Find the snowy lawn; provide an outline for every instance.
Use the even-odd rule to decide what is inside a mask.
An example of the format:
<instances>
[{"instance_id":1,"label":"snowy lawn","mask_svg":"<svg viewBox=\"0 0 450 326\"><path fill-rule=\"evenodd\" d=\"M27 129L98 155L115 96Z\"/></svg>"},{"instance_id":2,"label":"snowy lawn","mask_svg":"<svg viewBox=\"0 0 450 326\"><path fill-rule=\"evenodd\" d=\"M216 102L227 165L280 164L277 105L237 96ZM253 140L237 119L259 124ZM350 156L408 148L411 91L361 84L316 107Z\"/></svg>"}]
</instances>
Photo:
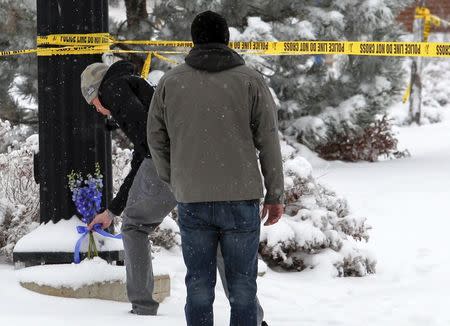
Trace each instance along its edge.
<instances>
[{"instance_id":1,"label":"snowy lawn","mask_svg":"<svg viewBox=\"0 0 450 326\"><path fill-rule=\"evenodd\" d=\"M337 162L315 166L315 176L321 176L319 181L328 185L347 198L353 211L357 214L367 216L374 229L368 246L378 258L377 274L363 278L331 278L329 271L320 268L299 273L279 273L269 270L265 276L259 279L259 297L266 311L266 319L270 325L322 326L329 325L425 326L450 325L450 314L448 308L450 301L450 229L450 123L400 129L401 147L409 148L412 158L394 161L386 161L374 164L363 163L351 164ZM179 249L158 254L154 262L168 269L172 278L172 296L161 305L159 317L139 317L126 313L130 308L128 304L96 300L59 298L40 295L21 288L11 265L0 264L0 325L79 325L86 323L116 325L184 325L184 267ZM218 284L215 307L216 325L228 325L228 305L220 285Z\"/></svg>"}]
</instances>

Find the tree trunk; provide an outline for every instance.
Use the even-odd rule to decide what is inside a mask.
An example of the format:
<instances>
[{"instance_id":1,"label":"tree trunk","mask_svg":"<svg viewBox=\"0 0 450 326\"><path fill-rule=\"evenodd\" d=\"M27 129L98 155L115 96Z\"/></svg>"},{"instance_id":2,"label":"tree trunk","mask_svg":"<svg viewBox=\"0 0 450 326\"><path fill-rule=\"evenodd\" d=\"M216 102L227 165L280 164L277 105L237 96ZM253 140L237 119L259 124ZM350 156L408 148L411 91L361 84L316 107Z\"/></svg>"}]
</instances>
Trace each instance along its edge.
<instances>
[{"instance_id":1,"label":"tree trunk","mask_svg":"<svg viewBox=\"0 0 450 326\"><path fill-rule=\"evenodd\" d=\"M140 21L144 19L148 18L148 14L146 6L146 0L125 0L126 12L128 31L133 32L138 31L140 26Z\"/></svg>"},{"instance_id":2,"label":"tree trunk","mask_svg":"<svg viewBox=\"0 0 450 326\"><path fill-rule=\"evenodd\" d=\"M409 110L410 114L410 121L419 124L421 123L422 95L422 83L421 79L423 64L423 57L414 57L411 70L411 80L410 84L411 89L410 100L410 106ZM425 42L424 33L425 23L424 19L416 18L414 22L413 31L414 37L414 41L419 42ZM419 0L419 6L424 7L426 4L426 0Z\"/></svg>"}]
</instances>

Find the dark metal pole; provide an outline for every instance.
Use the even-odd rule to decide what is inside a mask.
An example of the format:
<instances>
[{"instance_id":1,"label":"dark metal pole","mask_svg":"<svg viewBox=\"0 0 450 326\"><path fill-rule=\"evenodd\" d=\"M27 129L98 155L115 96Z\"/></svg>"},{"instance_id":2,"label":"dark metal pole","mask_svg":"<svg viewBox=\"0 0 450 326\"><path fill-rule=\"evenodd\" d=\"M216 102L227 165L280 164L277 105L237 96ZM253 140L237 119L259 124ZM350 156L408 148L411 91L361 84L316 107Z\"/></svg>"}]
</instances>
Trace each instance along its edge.
<instances>
[{"instance_id":1,"label":"dark metal pole","mask_svg":"<svg viewBox=\"0 0 450 326\"><path fill-rule=\"evenodd\" d=\"M111 137L104 127L104 121L93 108L87 105L80 92L80 75L86 66L92 63L101 61L101 55L66 55L60 56L38 57L38 92L39 114L39 141L40 153L39 157L40 193L40 223L51 221L56 222L62 219L69 219L76 213L67 184L67 175L73 170L85 173L93 173L95 163L99 162L104 178L103 205L107 205L112 196L111 155ZM39 36L64 33L91 33L108 31L108 0L37 0L37 32Z\"/></svg>"}]
</instances>

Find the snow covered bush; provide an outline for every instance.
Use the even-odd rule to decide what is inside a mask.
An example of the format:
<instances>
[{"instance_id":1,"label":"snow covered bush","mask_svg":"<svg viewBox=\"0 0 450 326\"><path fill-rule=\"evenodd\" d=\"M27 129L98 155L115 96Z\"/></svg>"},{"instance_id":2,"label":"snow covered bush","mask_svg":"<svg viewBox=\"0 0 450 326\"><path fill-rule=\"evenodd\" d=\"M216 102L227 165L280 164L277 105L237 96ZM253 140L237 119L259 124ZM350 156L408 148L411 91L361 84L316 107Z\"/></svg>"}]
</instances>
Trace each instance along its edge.
<instances>
[{"instance_id":1,"label":"snow covered bush","mask_svg":"<svg viewBox=\"0 0 450 326\"><path fill-rule=\"evenodd\" d=\"M132 150L126 148L122 148L117 145L116 141L112 141L112 166L113 188L113 195L115 196L119 190L120 186L122 185L123 181L128 174L131 168Z\"/></svg>"},{"instance_id":2,"label":"snow covered bush","mask_svg":"<svg viewBox=\"0 0 450 326\"><path fill-rule=\"evenodd\" d=\"M3 153L8 150L9 147L13 148L17 148L20 144L24 142L27 137L31 135L32 131L31 127L22 124L13 126L8 120L4 120L0 119L0 153Z\"/></svg>"},{"instance_id":3,"label":"snow covered bush","mask_svg":"<svg viewBox=\"0 0 450 326\"><path fill-rule=\"evenodd\" d=\"M408 152L402 152L398 151L397 146L398 142L392 130L391 124L386 115L379 120L377 120L370 125L363 129L359 128L355 128L342 121L342 127L335 131L335 125L331 124L328 128L327 135L327 141L322 145L317 146L315 149L319 156L327 160L336 160L338 159L351 162L364 161L376 162L381 157L390 157L399 158L408 156Z\"/></svg>"},{"instance_id":4,"label":"snow covered bush","mask_svg":"<svg viewBox=\"0 0 450 326\"><path fill-rule=\"evenodd\" d=\"M38 139L38 135L32 135L23 143L17 144L17 149L9 149L8 152L0 154L0 252L6 255L9 260L12 256L12 251L16 242L23 236L38 226L39 216L39 186L34 182L33 167L33 153L37 149Z\"/></svg>"},{"instance_id":5,"label":"snow covered bush","mask_svg":"<svg viewBox=\"0 0 450 326\"><path fill-rule=\"evenodd\" d=\"M433 58L434 59L425 60L426 65L423 71L423 75L422 79L423 85L422 122L424 124L441 122L445 117L449 115L450 109L450 91L448 85L448 81L450 77L450 62L447 60L441 60Z\"/></svg>"},{"instance_id":6,"label":"snow covered bush","mask_svg":"<svg viewBox=\"0 0 450 326\"><path fill-rule=\"evenodd\" d=\"M181 245L181 239L179 227L176 221L176 214L177 213L173 212L169 214L150 236L150 241L151 239L153 245L167 249L171 249L172 247Z\"/></svg>"},{"instance_id":7,"label":"snow covered bush","mask_svg":"<svg viewBox=\"0 0 450 326\"><path fill-rule=\"evenodd\" d=\"M15 122L23 121L32 122L37 120L37 112L35 102L37 95L37 60L31 55L21 55L17 56L4 57L0 62L0 105L1 107L0 116ZM3 23L0 26L0 42L2 50L32 49L36 47L36 5L35 1L29 0L2 0L0 7L0 19Z\"/></svg>"},{"instance_id":8,"label":"snow covered bush","mask_svg":"<svg viewBox=\"0 0 450 326\"><path fill-rule=\"evenodd\" d=\"M363 240L368 241L370 227L367 223L365 218L357 218L351 214L347 202L336 195L336 193L317 183L312 176L312 167L306 160L299 156L294 144L290 144L286 139L283 143L283 149L285 177L285 214L279 222L272 226L262 228L260 248L260 253L264 260L272 267L279 267L283 269L300 271L306 268L313 268L325 264L332 265L337 276L363 276L375 272L375 260L363 250L359 249L354 242ZM318 259L326 253L327 259Z\"/></svg>"}]
</instances>

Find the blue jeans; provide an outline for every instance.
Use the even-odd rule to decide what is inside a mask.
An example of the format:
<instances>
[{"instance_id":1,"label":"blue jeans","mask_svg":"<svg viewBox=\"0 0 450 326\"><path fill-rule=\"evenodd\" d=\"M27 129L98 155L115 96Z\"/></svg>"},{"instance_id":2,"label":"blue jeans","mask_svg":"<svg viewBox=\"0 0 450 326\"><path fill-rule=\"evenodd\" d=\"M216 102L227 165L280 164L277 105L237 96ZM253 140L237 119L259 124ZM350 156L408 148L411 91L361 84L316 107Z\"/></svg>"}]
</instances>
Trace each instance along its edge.
<instances>
[{"instance_id":1,"label":"blue jeans","mask_svg":"<svg viewBox=\"0 0 450 326\"><path fill-rule=\"evenodd\" d=\"M178 203L179 220L182 242L183 257L187 268L186 280L187 296L185 311L188 326L208 326L213 325L213 304L215 296L214 292L216 281L216 257L219 243L224 258L226 279L228 283L229 299L231 310L230 326L257 326L257 309L256 298L257 286L256 282L257 274L257 255L259 243L260 226L259 209L259 200L248 200L246 201L211 202L195 203Z\"/></svg>"}]
</instances>

